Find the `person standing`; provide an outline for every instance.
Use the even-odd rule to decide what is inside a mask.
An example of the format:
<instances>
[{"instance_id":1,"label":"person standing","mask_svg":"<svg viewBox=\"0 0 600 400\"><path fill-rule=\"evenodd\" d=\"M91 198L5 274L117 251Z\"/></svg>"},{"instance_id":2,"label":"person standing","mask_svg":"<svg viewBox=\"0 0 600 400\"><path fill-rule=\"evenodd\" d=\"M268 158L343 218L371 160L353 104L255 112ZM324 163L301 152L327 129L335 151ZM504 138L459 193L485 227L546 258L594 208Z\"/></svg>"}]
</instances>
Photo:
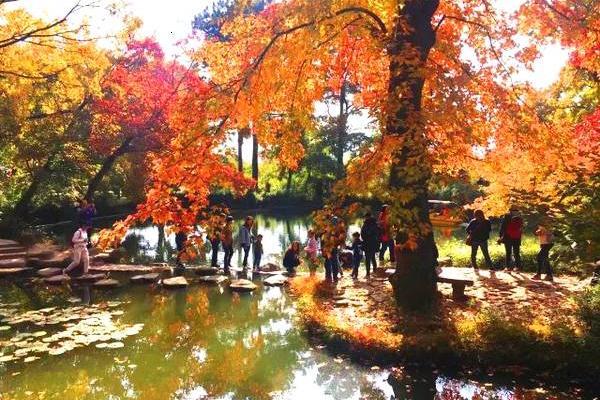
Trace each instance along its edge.
<instances>
[{"instance_id":1,"label":"person standing","mask_svg":"<svg viewBox=\"0 0 600 400\"><path fill-rule=\"evenodd\" d=\"M223 247L224 253L224 272L229 273L231 265L231 261L233 254L233 227L232 225L234 220L232 216L227 216L226 218L225 225L221 233L221 242Z\"/></svg>"},{"instance_id":2,"label":"person standing","mask_svg":"<svg viewBox=\"0 0 600 400\"><path fill-rule=\"evenodd\" d=\"M379 259L383 263L386 250L390 250L389 251L390 262L395 262L394 245L394 240L392 236L391 230L391 226L389 220L389 206L386 204L384 204L379 215L378 219L378 223L380 231L381 249L380 248Z\"/></svg>"},{"instance_id":3,"label":"person standing","mask_svg":"<svg viewBox=\"0 0 600 400\"><path fill-rule=\"evenodd\" d=\"M300 251L300 243L297 241L293 241L290 246L287 250L284 256L283 261L283 266L287 271L289 276L293 276L296 272L296 268L300 265L301 262L299 257Z\"/></svg>"},{"instance_id":4,"label":"person standing","mask_svg":"<svg viewBox=\"0 0 600 400\"><path fill-rule=\"evenodd\" d=\"M240 242L240 246L243 251L243 260L242 264L245 269L248 264L248 255L251 247L252 241L252 234L251 230L254 222L252 216L247 216L244 223L240 228L239 233Z\"/></svg>"},{"instance_id":5,"label":"person standing","mask_svg":"<svg viewBox=\"0 0 600 400\"><path fill-rule=\"evenodd\" d=\"M253 269L254 271L258 271L260 267L260 264L263 253L263 246L262 242L263 236L262 234L258 234L256 237L252 247L253 249Z\"/></svg>"},{"instance_id":6,"label":"person standing","mask_svg":"<svg viewBox=\"0 0 600 400\"><path fill-rule=\"evenodd\" d=\"M304 249L306 253L308 259L308 263L310 274L313 275L316 273L317 264L318 260L317 261L318 249L318 243L316 237L315 231L312 229L308 229L308 237L306 245Z\"/></svg>"},{"instance_id":7,"label":"person standing","mask_svg":"<svg viewBox=\"0 0 600 400\"><path fill-rule=\"evenodd\" d=\"M351 276L354 278L358 278L358 272L360 264L362 260L363 247L363 243L361 240L359 232L354 232L352 235L353 240L350 248L352 251L352 262L353 270Z\"/></svg>"},{"instance_id":8,"label":"person standing","mask_svg":"<svg viewBox=\"0 0 600 400\"><path fill-rule=\"evenodd\" d=\"M516 207L511 207L510 212L503 217L500 228L500 239L497 241L504 244L506 256L506 269L510 270L513 265L512 259L514 255L514 270L520 270L522 266L521 263L520 249L522 236L523 220L521 216L520 216Z\"/></svg>"},{"instance_id":9,"label":"person standing","mask_svg":"<svg viewBox=\"0 0 600 400\"><path fill-rule=\"evenodd\" d=\"M545 270L546 275L545 280L553 282L553 272L549 260L549 252L553 245L553 235L551 231L547 226L547 222L539 225L534 234L538 237L540 245L540 250L537 256L537 262L538 266L536 275L534 275L533 279L540 279L541 277L542 270Z\"/></svg>"},{"instance_id":10,"label":"person standing","mask_svg":"<svg viewBox=\"0 0 600 400\"><path fill-rule=\"evenodd\" d=\"M361 234L365 256L366 274L367 278L370 274L372 264L373 272L376 272L377 266L376 257L376 253L379 246L379 230L377 224L377 222L370 212L365 214L365 219L361 228Z\"/></svg>"},{"instance_id":11,"label":"person standing","mask_svg":"<svg viewBox=\"0 0 600 400\"><path fill-rule=\"evenodd\" d=\"M88 236L87 231L88 227L83 223L81 223L79 228L74 234L72 238L73 254L73 259L69 266L63 270L63 274L67 274L71 271L79 266L82 261L83 263L83 274L87 274L89 267L89 254L87 246L88 244Z\"/></svg>"},{"instance_id":12,"label":"person standing","mask_svg":"<svg viewBox=\"0 0 600 400\"><path fill-rule=\"evenodd\" d=\"M492 263L488 249L488 242L491 229L491 224L489 220L485 218L485 216L482 210L476 210L474 213L474 217L469 223L466 229L467 235L467 242L470 242L471 250L471 265L473 269L478 269L476 258L478 249L480 248L485 260L486 266L490 269L492 269Z\"/></svg>"},{"instance_id":13,"label":"person standing","mask_svg":"<svg viewBox=\"0 0 600 400\"><path fill-rule=\"evenodd\" d=\"M182 262L181 259L185 252L188 239L186 232L182 231L178 231L175 236L175 241L177 254L176 259L176 273L179 274L183 273L185 271L185 267Z\"/></svg>"},{"instance_id":14,"label":"person standing","mask_svg":"<svg viewBox=\"0 0 600 400\"><path fill-rule=\"evenodd\" d=\"M225 214L219 214L216 218L216 223L211 227L211 231L208 236L210 242L211 248L211 267L215 268L219 268L218 261L218 255L219 247L221 243L221 239L223 224L225 218Z\"/></svg>"}]
</instances>

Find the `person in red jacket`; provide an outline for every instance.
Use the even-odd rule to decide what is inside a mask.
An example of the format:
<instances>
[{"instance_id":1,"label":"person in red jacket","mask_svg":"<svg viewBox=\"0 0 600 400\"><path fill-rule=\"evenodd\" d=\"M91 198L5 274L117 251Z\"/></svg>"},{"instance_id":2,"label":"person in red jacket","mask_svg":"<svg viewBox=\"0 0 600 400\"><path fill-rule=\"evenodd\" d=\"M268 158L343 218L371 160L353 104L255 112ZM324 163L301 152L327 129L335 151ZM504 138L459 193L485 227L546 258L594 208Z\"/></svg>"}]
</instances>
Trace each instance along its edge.
<instances>
[{"instance_id":1,"label":"person in red jacket","mask_svg":"<svg viewBox=\"0 0 600 400\"><path fill-rule=\"evenodd\" d=\"M517 208L513 206L510 210L510 212L503 217L500 228L500 237L497 243L503 243L505 248L506 256L506 269L510 271L513 267L512 259L514 255L514 270L521 270L522 266L521 261L520 250L523 225L523 220L519 213Z\"/></svg>"}]
</instances>

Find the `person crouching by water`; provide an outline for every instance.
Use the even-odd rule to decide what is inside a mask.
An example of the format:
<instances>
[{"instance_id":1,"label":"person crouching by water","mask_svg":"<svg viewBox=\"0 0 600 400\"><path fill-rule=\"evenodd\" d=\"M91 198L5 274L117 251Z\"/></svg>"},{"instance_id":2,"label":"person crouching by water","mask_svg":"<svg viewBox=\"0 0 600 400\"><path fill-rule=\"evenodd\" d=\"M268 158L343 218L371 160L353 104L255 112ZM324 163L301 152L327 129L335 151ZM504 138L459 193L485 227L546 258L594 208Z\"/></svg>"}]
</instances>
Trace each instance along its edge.
<instances>
[{"instance_id":1,"label":"person crouching by water","mask_svg":"<svg viewBox=\"0 0 600 400\"><path fill-rule=\"evenodd\" d=\"M553 282L553 272L549 260L549 252L553 245L553 235L551 231L548 227L548 223L545 221L539 225L535 233L539 240L540 246L540 250L537 256L537 262L538 266L536 275L531 278L536 280L541 278L542 269L544 269L546 274L545 280Z\"/></svg>"},{"instance_id":2,"label":"person crouching by water","mask_svg":"<svg viewBox=\"0 0 600 400\"><path fill-rule=\"evenodd\" d=\"M67 274L71 271L76 268L83 262L83 274L87 274L89 267L89 254L87 246L88 244L88 232L87 234L88 227L85 223L81 223L79 228L74 234L72 238L73 254L73 260L68 267L63 270L63 274Z\"/></svg>"},{"instance_id":3,"label":"person crouching by water","mask_svg":"<svg viewBox=\"0 0 600 400\"><path fill-rule=\"evenodd\" d=\"M253 269L255 272L259 270L262 256L263 254L263 246L262 242L263 236L262 234L258 234L255 239L252 247L253 249Z\"/></svg>"},{"instance_id":4,"label":"person crouching by water","mask_svg":"<svg viewBox=\"0 0 600 400\"><path fill-rule=\"evenodd\" d=\"M300 265L301 262L299 257L300 253L300 243L297 241L293 241L290 246L287 250L284 256L283 263L284 268L288 271L289 276L293 276L296 272L296 268Z\"/></svg>"},{"instance_id":5,"label":"person crouching by water","mask_svg":"<svg viewBox=\"0 0 600 400\"><path fill-rule=\"evenodd\" d=\"M491 230L491 225L490 220L486 219L482 210L477 210L473 213L475 218L470 221L466 229L467 235L467 244L471 246L471 265L474 269L478 269L476 257L478 249L480 248L485 260L486 266L490 269L492 269L492 263L488 249L488 242Z\"/></svg>"}]
</instances>

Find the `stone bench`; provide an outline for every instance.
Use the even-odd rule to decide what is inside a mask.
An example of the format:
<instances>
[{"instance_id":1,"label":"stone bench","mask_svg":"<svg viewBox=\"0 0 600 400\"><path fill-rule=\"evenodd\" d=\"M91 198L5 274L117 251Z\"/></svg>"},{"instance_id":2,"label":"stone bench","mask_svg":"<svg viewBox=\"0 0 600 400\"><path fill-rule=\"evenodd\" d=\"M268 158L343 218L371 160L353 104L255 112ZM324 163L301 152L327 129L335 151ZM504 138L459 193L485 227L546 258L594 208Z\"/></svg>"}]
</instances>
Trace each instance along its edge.
<instances>
[{"instance_id":1,"label":"stone bench","mask_svg":"<svg viewBox=\"0 0 600 400\"><path fill-rule=\"evenodd\" d=\"M444 283L448 283L452 285L453 297L454 299L461 300L465 299L464 289L468 286L473 286L474 281L461 275L444 272L437 276L437 282Z\"/></svg>"}]
</instances>

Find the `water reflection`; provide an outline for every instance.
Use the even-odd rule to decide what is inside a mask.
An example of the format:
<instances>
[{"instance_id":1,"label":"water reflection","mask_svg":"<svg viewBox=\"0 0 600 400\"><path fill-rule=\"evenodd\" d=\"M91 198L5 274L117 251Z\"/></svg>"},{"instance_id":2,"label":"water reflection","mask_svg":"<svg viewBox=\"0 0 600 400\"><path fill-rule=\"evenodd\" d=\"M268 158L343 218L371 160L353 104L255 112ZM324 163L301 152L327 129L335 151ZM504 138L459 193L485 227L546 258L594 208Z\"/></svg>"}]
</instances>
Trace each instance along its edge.
<instances>
[{"instance_id":1,"label":"water reflection","mask_svg":"<svg viewBox=\"0 0 600 400\"><path fill-rule=\"evenodd\" d=\"M46 288L29 286L26 282L13 283L1 282L0 287L0 315L4 304L13 303L21 312L56 305L58 311L71 307L73 299L91 303L90 307L111 302L119 307L110 309L115 326L134 326L144 324L140 333L123 339L124 348L99 349L92 345L54 356L46 356L32 363L0 363L0 392L12 399L36 397L85 399L127 398L138 399L195 399L204 396L220 399L475 399L538 399L547 398L549 394L523 390L513 387L446 377L433 368L415 368L408 366L395 371L365 368L308 341L294 319L294 303L281 288L261 288L251 294L239 295L213 288L194 286L187 289L169 292L153 287L130 286L123 290L103 292L88 288ZM0 332L0 342L4 343L18 333L29 330L26 325Z\"/></svg>"}]
</instances>

